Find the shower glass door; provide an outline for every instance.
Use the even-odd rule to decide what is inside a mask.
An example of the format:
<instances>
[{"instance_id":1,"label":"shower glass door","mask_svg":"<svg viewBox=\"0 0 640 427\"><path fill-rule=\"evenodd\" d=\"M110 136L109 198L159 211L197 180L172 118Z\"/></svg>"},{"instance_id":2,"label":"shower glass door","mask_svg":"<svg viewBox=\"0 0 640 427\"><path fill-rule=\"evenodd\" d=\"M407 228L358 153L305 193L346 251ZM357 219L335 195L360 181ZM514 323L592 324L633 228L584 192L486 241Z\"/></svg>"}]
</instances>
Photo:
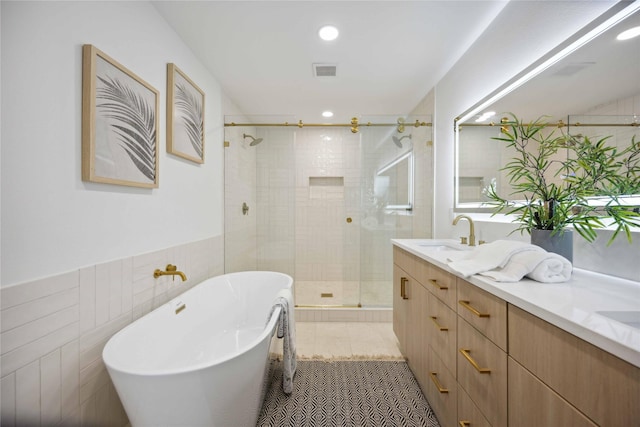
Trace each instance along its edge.
<instances>
[{"instance_id":1,"label":"shower glass door","mask_svg":"<svg viewBox=\"0 0 640 427\"><path fill-rule=\"evenodd\" d=\"M358 133L352 133L349 127L260 126L259 123L293 123L295 118L279 116L266 118L225 117L225 123L246 124L225 127L225 271L262 270L280 271L294 277L296 304L300 306L359 307L392 307L392 238L428 237L430 220L427 189L431 166L430 127L407 127L402 133L394 126L369 127L361 126ZM374 122L396 123L397 117L375 117L367 120Z\"/></svg>"},{"instance_id":2,"label":"shower glass door","mask_svg":"<svg viewBox=\"0 0 640 427\"><path fill-rule=\"evenodd\" d=\"M370 116L360 122L369 121L373 123L398 123L398 126L386 127L364 127L360 129L362 137L361 168L360 273L360 302L363 307L392 307L393 253L390 240L396 238L429 237L430 233L431 210L427 190L432 179L432 159L431 126L422 126L416 127L411 124L417 120L421 123L430 123L430 116L413 116L405 119L406 125L399 122L397 116Z\"/></svg>"}]
</instances>

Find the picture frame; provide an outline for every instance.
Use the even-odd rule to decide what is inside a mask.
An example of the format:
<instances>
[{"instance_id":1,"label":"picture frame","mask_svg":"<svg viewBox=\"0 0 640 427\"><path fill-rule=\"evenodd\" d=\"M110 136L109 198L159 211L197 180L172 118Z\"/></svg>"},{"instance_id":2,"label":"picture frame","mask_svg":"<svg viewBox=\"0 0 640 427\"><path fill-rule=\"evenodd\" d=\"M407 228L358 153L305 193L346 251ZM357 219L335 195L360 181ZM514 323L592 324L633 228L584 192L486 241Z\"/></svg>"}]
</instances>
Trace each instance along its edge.
<instances>
[{"instance_id":1,"label":"picture frame","mask_svg":"<svg viewBox=\"0 0 640 427\"><path fill-rule=\"evenodd\" d=\"M205 146L204 123L205 93L183 72L174 63L168 63L167 69L167 152L199 164L204 163L204 150Z\"/></svg>"},{"instance_id":2,"label":"picture frame","mask_svg":"<svg viewBox=\"0 0 640 427\"><path fill-rule=\"evenodd\" d=\"M159 138L158 118L159 106L159 92L149 84L115 60L92 45L83 45L82 96L82 181L95 182L146 188L157 188L159 183L159 152L158 148Z\"/></svg>"}]
</instances>

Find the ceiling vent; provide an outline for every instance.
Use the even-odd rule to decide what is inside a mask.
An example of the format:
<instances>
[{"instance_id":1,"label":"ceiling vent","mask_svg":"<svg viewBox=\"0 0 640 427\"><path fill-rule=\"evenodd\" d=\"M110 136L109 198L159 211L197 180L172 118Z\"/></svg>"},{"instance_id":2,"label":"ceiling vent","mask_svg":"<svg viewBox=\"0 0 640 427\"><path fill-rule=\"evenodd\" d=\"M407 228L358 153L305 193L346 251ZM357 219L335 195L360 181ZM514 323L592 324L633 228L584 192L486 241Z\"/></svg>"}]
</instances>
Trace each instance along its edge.
<instances>
[{"instance_id":1,"label":"ceiling vent","mask_svg":"<svg viewBox=\"0 0 640 427\"><path fill-rule=\"evenodd\" d=\"M561 68L552 74L555 76L567 77L572 76L576 74L586 68L595 64L595 62L574 62L576 63L571 63Z\"/></svg>"},{"instance_id":2,"label":"ceiling vent","mask_svg":"<svg viewBox=\"0 0 640 427\"><path fill-rule=\"evenodd\" d=\"M337 73L337 64L323 64L313 63L313 72L315 77L336 77Z\"/></svg>"}]
</instances>

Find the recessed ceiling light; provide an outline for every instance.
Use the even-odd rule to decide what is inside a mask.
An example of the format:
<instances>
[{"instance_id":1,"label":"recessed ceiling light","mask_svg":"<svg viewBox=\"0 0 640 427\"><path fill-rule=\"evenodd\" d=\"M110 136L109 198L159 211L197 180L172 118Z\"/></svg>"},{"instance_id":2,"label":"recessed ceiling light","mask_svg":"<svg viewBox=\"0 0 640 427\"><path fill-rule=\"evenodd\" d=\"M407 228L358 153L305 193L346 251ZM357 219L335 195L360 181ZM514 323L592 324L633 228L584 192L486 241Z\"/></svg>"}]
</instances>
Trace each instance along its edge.
<instances>
[{"instance_id":1,"label":"recessed ceiling light","mask_svg":"<svg viewBox=\"0 0 640 427\"><path fill-rule=\"evenodd\" d=\"M336 27L329 25L325 26L323 26L319 31L318 33L321 39L325 40L326 41L330 41L334 40L338 37L339 33L338 29Z\"/></svg>"},{"instance_id":2,"label":"recessed ceiling light","mask_svg":"<svg viewBox=\"0 0 640 427\"><path fill-rule=\"evenodd\" d=\"M640 26L637 26L622 32L615 38L618 40L627 40L635 37L640 36Z\"/></svg>"},{"instance_id":3,"label":"recessed ceiling light","mask_svg":"<svg viewBox=\"0 0 640 427\"><path fill-rule=\"evenodd\" d=\"M328 118L332 117L333 116L333 112L329 111L324 111L322 114L323 117Z\"/></svg>"}]
</instances>

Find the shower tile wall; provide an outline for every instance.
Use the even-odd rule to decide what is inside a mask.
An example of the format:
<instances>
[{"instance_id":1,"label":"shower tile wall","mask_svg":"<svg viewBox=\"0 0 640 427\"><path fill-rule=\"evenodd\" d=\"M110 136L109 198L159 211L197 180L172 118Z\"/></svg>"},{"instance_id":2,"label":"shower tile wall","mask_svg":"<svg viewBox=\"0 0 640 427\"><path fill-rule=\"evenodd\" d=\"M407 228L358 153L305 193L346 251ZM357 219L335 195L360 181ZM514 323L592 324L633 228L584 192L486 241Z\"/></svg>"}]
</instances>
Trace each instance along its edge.
<instances>
[{"instance_id":1,"label":"shower tile wall","mask_svg":"<svg viewBox=\"0 0 640 427\"><path fill-rule=\"evenodd\" d=\"M1 289L1 349L2 365L0 388L2 394L0 423L3 427L47 425L63 425L127 426L128 421L101 357L104 345L113 334L140 317L203 280L223 273L223 238L220 236L149 253L117 260ZM186 282L172 281L170 277L153 278L153 270L169 263L175 263L189 278Z\"/></svg>"},{"instance_id":2,"label":"shower tile wall","mask_svg":"<svg viewBox=\"0 0 640 427\"><path fill-rule=\"evenodd\" d=\"M290 275L295 278L295 248L294 241L295 221L295 160L293 148L293 132L286 128L258 128L257 135L264 138L263 142L255 147L257 159L256 163L257 173L256 185L257 197L257 265L259 270L269 270L282 272Z\"/></svg>"},{"instance_id":3,"label":"shower tile wall","mask_svg":"<svg viewBox=\"0 0 640 427\"><path fill-rule=\"evenodd\" d=\"M225 133L225 142L229 144L224 150L225 158L225 272L257 270L257 235L256 228L258 216L258 210L256 190L257 177L256 172L256 147L251 147L248 140L243 137L245 133L257 137L256 128L226 128ZM243 203L246 203L249 209L246 214L243 213Z\"/></svg>"}]
</instances>

